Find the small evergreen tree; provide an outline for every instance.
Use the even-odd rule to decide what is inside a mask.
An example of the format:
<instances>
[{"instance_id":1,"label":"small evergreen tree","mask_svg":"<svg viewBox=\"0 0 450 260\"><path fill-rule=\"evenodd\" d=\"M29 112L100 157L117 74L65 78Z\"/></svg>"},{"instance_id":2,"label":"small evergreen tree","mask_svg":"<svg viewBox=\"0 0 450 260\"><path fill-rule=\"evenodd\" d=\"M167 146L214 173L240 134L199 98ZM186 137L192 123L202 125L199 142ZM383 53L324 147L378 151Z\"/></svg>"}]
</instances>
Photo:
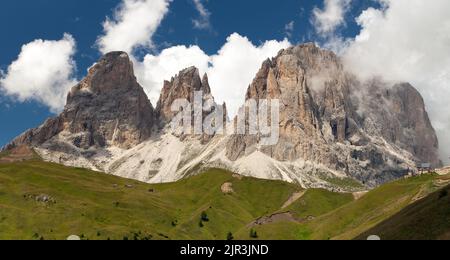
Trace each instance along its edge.
<instances>
[{"instance_id":1,"label":"small evergreen tree","mask_svg":"<svg viewBox=\"0 0 450 260\"><path fill-rule=\"evenodd\" d=\"M232 233L230 231L227 235L227 240L229 241L234 240L234 237Z\"/></svg>"},{"instance_id":2,"label":"small evergreen tree","mask_svg":"<svg viewBox=\"0 0 450 260\"><path fill-rule=\"evenodd\" d=\"M209 222L209 219L207 214L204 210L201 214L201 220L204 222Z\"/></svg>"},{"instance_id":3,"label":"small evergreen tree","mask_svg":"<svg viewBox=\"0 0 450 260\"><path fill-rule=\"evenodd\" d=\"M251 229L250 232L250 238L257 239L258 237L257 231L253 229Z\"/></svg>"}]
</instances>

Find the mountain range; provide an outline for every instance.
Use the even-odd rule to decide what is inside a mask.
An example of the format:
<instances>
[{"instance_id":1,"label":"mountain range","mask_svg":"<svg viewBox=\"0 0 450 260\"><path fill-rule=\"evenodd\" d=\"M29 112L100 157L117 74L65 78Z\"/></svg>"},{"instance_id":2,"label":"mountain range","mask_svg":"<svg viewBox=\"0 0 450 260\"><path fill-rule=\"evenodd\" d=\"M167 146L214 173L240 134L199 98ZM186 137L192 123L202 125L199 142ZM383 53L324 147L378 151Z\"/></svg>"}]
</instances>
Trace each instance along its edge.
<instances>
[{"instance_id":1,"label":"mountain range","mask_svg":"<svg viewBox=\"0 0 450 260\"><path fill-rule=\"evenodd\" d=\"M70 166L81 167L150 183L174 182L200 173L206 169L221 168L246 176L297 183L304 188L324 188L336 191L353 191L369 189L416 172L418 163L428 162L434 167L441 166L438 140L425 108L423 99L418 91L408 83L390 83L379 78L363 81L345 69L339 57L331 51L321 49L313 44L304 44L279 51L277 56L264 62L247 91L245 100L280 100L279 141L274 145L261 145L262 136L255 136L248 133L215 135L196 134L180 135L173 133L169 122L176 116L170 109L174 101L181 98L193 102L195 92L201 91L203 100L211 100L215 103L207 75L201 77L198 69L193 67L182 70L169 81L164 82L159 101L154 107L134 75L133 64L125 52L108 53L89 69L88 75L69 92L65 108L61 114L44 122L40 127L26 131L2 149L10 151L24 147L32 148L43 160ZM226 128L236 127L236 119L226 121ZM217 105L228 119L226 104ZM250 118L246 116L245 125L249 127ZM203 118L213 111L203 111Z\"/></svg>"}]
</instances>

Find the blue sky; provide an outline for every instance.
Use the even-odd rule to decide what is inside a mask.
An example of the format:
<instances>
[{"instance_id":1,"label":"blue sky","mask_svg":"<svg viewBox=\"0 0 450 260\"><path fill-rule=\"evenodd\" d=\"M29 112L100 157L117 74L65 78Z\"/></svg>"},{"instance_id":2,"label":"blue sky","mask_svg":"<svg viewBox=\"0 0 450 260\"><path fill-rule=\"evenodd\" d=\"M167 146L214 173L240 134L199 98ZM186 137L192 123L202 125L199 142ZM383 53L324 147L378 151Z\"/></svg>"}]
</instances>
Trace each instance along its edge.
<instances>
[{"instance_id":1,"label":"blue sky","mask_svg":"<svg viewBox=\"0 0 450 260\"><path fill-rule=\"evenodd\" d=\"M229 35L236 32L246 37L256 45L268 40L282 40L287 37L292 44L310 41L321 42L325 39L318 35L311 21L313 8L324 8L324 0L285 0L281 1L267 0L210 0L201 2L210 14L208 28L199 29L193 26L193 20L200 17L193 0L176 0L170 4L169 11L152 37L154 47L150 49L136 49L135 56L141 60L146 53L157 54L162 50L171 46L182 45L198 45L208 56L216 53L225 43ZM77 43L74 58L76 65L75 78L80 79L85 75L86 69L94 63L101 55L95 44L97 39L103 32L102 24L107 16L112 17L114 11L121 1L117 0L13 0L3 0L0 12L0 31L3 36L0 42L0 69L6 72L10 64L17 59L23 45L38 39L51 40L60 40L65 32L71 34ZM47 118L54 115L46 105L32 100L20 102L0 93L0 147L25 130L39 125ZM345 24L339 27L335 33L343 37L355 37L360 29L354 20L359 14L370 6L379 6L372 0L353 1L346 16ZM293 21L293 31L286 32L286 26Z\"/></svg>"}]
</instances>

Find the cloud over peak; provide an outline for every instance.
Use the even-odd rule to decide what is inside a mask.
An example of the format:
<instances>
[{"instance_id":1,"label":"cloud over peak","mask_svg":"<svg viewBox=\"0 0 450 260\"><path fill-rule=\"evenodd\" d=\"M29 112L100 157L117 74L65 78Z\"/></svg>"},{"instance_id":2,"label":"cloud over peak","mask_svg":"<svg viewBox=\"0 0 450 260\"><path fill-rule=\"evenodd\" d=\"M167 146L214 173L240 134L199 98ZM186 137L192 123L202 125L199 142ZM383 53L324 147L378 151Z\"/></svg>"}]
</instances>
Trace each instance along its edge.
<instances>
[{"instance_id":1,"label":"cloud over peak","mask_svg":"<svg viewBox=\"0 0 450 260\"><path fill-rule=\"evenodd\" d=\"M381 5L379 9L369 8L362 12L356 20L361 29L356 38L342 39L334 44L340 48L345 65L357 75L363 78L369 78L375 76L380 76L388 80L396 82L409 82L420 91L425 100L426 105L434 127L439 137L442 159L449 162L450 150L450 103L448 100L450 96L450 30L450 0L440 0L427 1L419 0L378 0Z\"/></svg>"},{"instance_id":2,"label":"cloud over peak","mask_svg":"<svg viewBox=\"0 0 450 260\"><path fill-rule=\"evenodd\" d=\"M116 10L112 18L107 18L103 24L104 34L98 38L97 43L99 49L103 54L111 51L124 51L130 53L137 47L143 47L150 48L153 46L152 37L156 31L165 15L167 14L171 0L123 0Z\"/></svg>"},{"instance_id":3,"label":"cloud over peak","mask_svg":"<svg viewBox=\"0 0 450 260\"><path fill-rule=\"evenodd\" d=\"M289 47L292 44L286 39L282 41L273 40L264 42L259 45L255 45L247 38L237 33L233 33L227 38L226 42L215 55L208 55L199 47L195 45L191 46L175 46L163 50L157 55L150 54L146 55L143 62L135 62L137 78L146 91L152 103L155 105L159 98L160 91L163 85L163 81L169 79L183 69L191 66L195 66L199 69L201 73L208 73L210 83L213 94L219 103L226 102L230 115L235 115L240 107L245 101L245 94L249 85L260 68L263 61L276 55L282 49Z\"/></svg>"},{"instance_id":4,"label":"cloud over peak","mask_svg":"<svg viewBox=\"0 0 450 260\"><path fill-rule=\"evenodd\" d=\"M330 34L334 33L337 28L345 24L345 16L349 9L352 0L325 0L323 9L316 7L313 10L313 15L311 21L316 31L319 35L326 36Z\"/></svg>"},{"instance_id":5,"label":"cloud over peak","mask_svg":"<svg viewBox=\"0 0 450 260\"><path fill-rule=\"evenodd\" d=\"M136 77L145 90L153 104L157 103L164 80L168 80L181 70L191 66L196 66L203 73L208 73L213 93L218 102L227 102L229 111L232 116L244 102L245 92L265 59L275 56L279 50L291 46L287 39L281 41L273 40L264 42L259 45L254 45L248 38L235 33L231 34L217 53L213 55L208 55L197 45L186 46L182 45L170 47L162 50L157 54L146 54L142 61L133 56L133 50L138 46L151 47L152 43L152 37L168 10L168 6L171 0L124 0L115 12L113 20L109 19L104 23L105 34L98 39L99 50L103 53L114 50L123 50L129 53L135 65ZM210 18L211 14L204 5L205 0L191 0L199 14L199 18L194 21L194 26L199 29L205 29L210 28ZM293 23L289 26L293 27Z\"/></svg>"},{"instance_id":6,"label":"cloud over peak","mask_svg":"<svg viewBox=\"0 0 450 260\"><path fill-rule=\"evenodd\" d=\"M65 104L66 96L71 87L76 84L76 80L73 76L76 68L75 62L73 59L76 49L76 44L74 38L69 34L65 34L61 40L53 41L39 39L22 46L21 51L17 59L9 66L5 75L1 75L0 84L0 91L15 98L21 102L29 100L34 100L42 103L48 106L53 112L57 112L61 110Z\"/></svg>"}]
</instances>

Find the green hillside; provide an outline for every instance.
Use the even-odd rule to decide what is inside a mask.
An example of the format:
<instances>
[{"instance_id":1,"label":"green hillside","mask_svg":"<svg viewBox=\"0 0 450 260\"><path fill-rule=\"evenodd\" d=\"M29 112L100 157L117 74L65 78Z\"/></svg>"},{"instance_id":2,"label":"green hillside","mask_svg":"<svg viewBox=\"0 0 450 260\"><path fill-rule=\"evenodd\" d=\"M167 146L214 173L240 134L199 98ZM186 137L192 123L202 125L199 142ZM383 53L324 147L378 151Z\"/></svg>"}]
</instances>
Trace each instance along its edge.
<instances>
[{"instance_id":1,"label":"green hillside","mask_svg":"<svg viewBox=\"0 0 450 260\"><path fill-rule=\"evenodd\" d=\"M249 178L237 179L230 173L220 170L211 170L204 174L175 183L158 185L151 185L81 169L70 168L55 164L36 161L10 164L0 164L0 239L64 239L73 233L88 239L133 239L136 233L141 238L164 239L225 239L229 232L235 232L258 217L276 211L299 187L283 182L258 180ZM221 189L222 184L230 182L235 193L225 195ZM200 223L202 212L206 213L208 220ZM45 195L52 200L48 202L39 201Z\"/></svg>"},{"instance_id":2,"label":"green hillside","mask_svg":"<svg viewBox=\"0 0 450 260\"><path fill-rule=\"evenodd\" d=\"M352 194L342 194L316 189L304 191L298 186L279 181L272 181L241 177L225 171L215 169L176 183L152 185L78 168L72 168L36 160L17 163L0 163L0 239L64 239L73 234L88 239L226 239L229 232L236 239L352 239L408 208L408 206L442 187L449 179L441 176L431 175L402 180L385 185L356 200ZM440 205L430 200L427 209ZM295 193L301 197L286 204Z\"/></svg>"},{"instance_id":3,"label":"green hillside","mask_svg":"<svg viewBox=\"0 0 450 260\"><path fill-rule=\"evenodd\" d=\"M363 239L370 234L378 234L382 239L391 240L435 240L439 239L446 240L450 240L450 198L449 194L450 190L450 186L447 187L407 207L391 218L383 222L369 231L358 237L358 239Z\"/></svg>"},{"instance_id":4,"label":"green hillside","mask_svg":"<svg viewBox=\"0 0 450 260\"><path fill-rule=\"evenodd\" d=\"M384 221L390 218L421 198L426 197L440 188L443 183L448 183L449 179L448 176L426 175L402 180L384 185L368 193L359 199L343 204L345 195L330 194L332 199L324 203L324 195L317 196L316 198L311 200L315 205L311 206L307 204L294 206L300 208L303 215L311 215L310 219L302 220L298 223L290 221L283 221L262 226L257 229L261 239L288 239L321 240L336 239L340 240L353 239ZM405 225L404 232L423 232L426 228L427 223L414 223L417 225L422 225L422 227L409 230ZM430 202L430 206L433 205L432 210L438 210L440 211L428 214L440 214L439 212L448 210L448 208L441 208L440 205ZM316 212L319 208L324 208L325 204L329 211L325 211L321 214ZM440 232L450 231L450 230L443 225L435 229L444 228ZM378 233L369 232L359 238L367 238L367 234L380 234ZM302 199L297 202L302 204ZM419 211L415 214L420 215ZM422 236L420 233L416 236Z\"/></svg>"}]
</instances>

